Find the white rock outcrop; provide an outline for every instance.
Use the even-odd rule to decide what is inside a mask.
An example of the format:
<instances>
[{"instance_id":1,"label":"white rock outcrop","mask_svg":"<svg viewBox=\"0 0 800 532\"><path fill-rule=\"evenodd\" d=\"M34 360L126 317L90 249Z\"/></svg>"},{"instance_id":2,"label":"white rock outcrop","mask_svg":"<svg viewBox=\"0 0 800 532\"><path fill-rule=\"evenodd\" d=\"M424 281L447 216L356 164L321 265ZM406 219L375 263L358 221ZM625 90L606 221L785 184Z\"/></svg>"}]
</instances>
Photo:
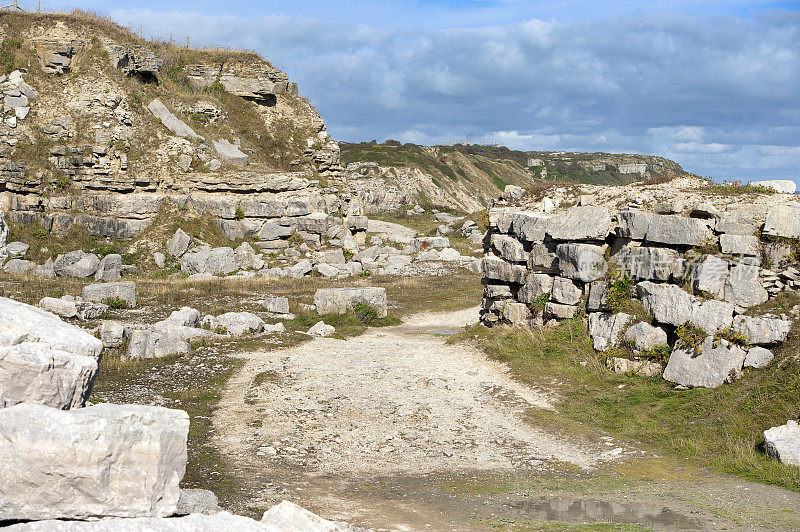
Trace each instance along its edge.
<instances>
[{"instance_id":1,"label":"white rock outcrop","mask_svg":"<svg viewBox=\"0 0 800 532\"><path fill-rule=\"evenodd\" d=\"M765 447L767 454L777 459L784 464L800 467L800 424L794 420L789 420L785 425L774 427L764 431Z\"/></svg>"},{"instance_id":2,"label":"white rock outcrop","mask_svg":"<svg viewBox=\"0 0 800 532\"><path fill-rule=\"evenodd\" d=\"M187 412L151 406L102 404L76 410L64 411L40 405L20 404L0 411L0 471L0 520L83 519L93 517L166 517L175 513L180 493L179 485L186 468L189 419Z\"/></svg>"}]
</instances>

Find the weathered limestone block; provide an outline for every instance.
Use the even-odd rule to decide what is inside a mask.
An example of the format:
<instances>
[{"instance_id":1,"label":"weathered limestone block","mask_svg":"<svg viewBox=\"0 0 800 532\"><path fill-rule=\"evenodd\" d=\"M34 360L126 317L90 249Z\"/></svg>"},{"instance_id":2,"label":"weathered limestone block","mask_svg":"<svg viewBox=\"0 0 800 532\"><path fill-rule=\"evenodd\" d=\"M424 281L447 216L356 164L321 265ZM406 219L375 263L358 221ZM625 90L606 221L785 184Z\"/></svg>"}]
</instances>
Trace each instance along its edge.
<instances>
[{"instance_id":1,"label":"weathered limestone block","mask_svg":"<svg viewBox=\"0 0 800 532\"><path fill-rule=\"evenodd\" d=\"M692 296L676 285L658 284L648 281L637 283L637 293L644 306L646 311L654 315L656 321L663 324L678 326L687 322L691 318Z\"/></svg>"},{"instance_id":2,"label":"weathered limestone block","mask_svg":"<svg viewBox=\"0 0 800 532\"><path fill-rule=\"evenodd\" d=\"M185 254L181 259L181 270L185 273L192 274L205 273L214 275L229 274L238 270L234 249L227 247L222 247L209 250L202 250L195 252Z\"/></svg>"},{"instance_id":3,"label":"weathered limestone block","mask_svg":"<svg viewBox=\"0 0 800 532\"><path fill-rule=\"evenodd\" d=\"M0 297L0 346L10 346L25 342L39 342L52 348L74 354L98 358L102 350L102 342L87 332L75 326L64 322L53 314L32 306L6 298Z\"/></svg>"},{"instance_id":4,"label":"weathered limestone block","mask_svg":"<svg viewBox=\"0 0 800 532\"><path fill-rule=\"evenodd\" d=\"M605 276L608 269L608 265L604 258L603 247L586 244L559 244L556 249L559 267L562 276L588 283L600 279Z\"/></svg>"},{"instance_id":5,"label":"weathered limestone block","mask_svg":"<svg viewBox=\"0 0 800 532\"><path fill-rule=\"evenodd\" d=\"M98 363L94 357L79 355L55 349L42 342L25 342L10 346L0 346L0 408L7 407L21 402L41 404L60 409L78 408L82 406L89 394L98 369Z\"/></svg>"},{"instance_id":6,"label":"weathered limestone block","mask_svg":"<svg viewBox=\"0 0 800 532\"><path fill-rule=\"evenodd\" d=\"M761 368L766 367L771 362L774 357L772 352L762 347L757 346L749 348L744 363L744 367Z\"/></svg>"},{"instance_id":7,"label":"weathered limestone block","mask_svg":"<svg viewBox=\"0 0 800 532\"><path fill-rule=\"evenodd\" d=\"M123 345L124 339L125 328L122 323L114 321L106 321L102 323L100 331L100 337L104 348L117 348Z\"/></svg>"},{"instance_id":8,"label":"weathered limestone block","mask_svg":"<svg viewBox=\"0 0 800 532\"><path fill-rule=\"evenodd\" d=\"M105 404L65 412L41 405L21 404L0 411L0 465L4 474L0 477L0 520L83 519L90 517L114 516L118 517L169 516L175 513L179 497L179 483L184 474L187 460L188 415L182 411L150 406Z\"/></svg>"},{"instance_id":9,"label":"weathered limestone block","mask_svg":"<svg viewBox=\"0 0 800 532\"><path fill-rule=\"evenodd\" d=\"M587 311L594 312L608 310L608 304L607 299L610 288L610 282L606 280L593 281L588 287Z\"/></svg>"},{"instance_id":10,"label":"weathered limestone block","mask_svg":"<svg viewBox=\"0 0 800 532\"><path fill-rule=\"evenodd\" d=\"M569 209L565 212L551 218L547 226L547 233L553 240L570 241L586 240L591 241L604 240L610 232L612 220L610 212L605 207L593 206L577 206Z\"/></svg>"},{"instance_id":11,"label":"weathered limestone block","mask_svg":"<svg viewBox=\"0 0 800 532\"><path fill-rule=\"evenodd\" d=\"M212 146L215 152L223 159L237 165L245 166L249 164L249 156L244 153L236 146L231 143L226 139L222 139L218 141L212 141Z\"/></svg>"},{"instance_id":12,"label":"weathered limestone block","mask_svg":"<svg viewBox=\"0 0 800 532\"><path fill-rule=\"evenodd\" d=\"M3 271L8 274L19 275L27 275L33 272L37 265L31 261L20 259L11 259L3 265Z\"/></svg>"},{"instance_id":13,"label":"weathered limestone block","mask_svg":"<svg viewBox=\"0 0 800 532\"><path fill-rule=\"evenodd\" d=\"M755 264L749 264L742 262L733 266L726 281L724 289L724 299L736 305L747 307L758 305L767 301L769 297L768 293L761 283L759 277L759 266Z\"/></svg>"},{"instance_id":14,"label":"weathered limestone block","mask_svg":"<svg viewBox=\"0 0 800 532\"><path fill-rule=\"evenodd\" d=\"M532 246L529 256L527 265L529 269L554 273L558 271L558 257L555 251L555 246L539 243L537 243Z\"/></svg>"},{"instance_id":15,"label":"weathered limestone block","mask_svg":"<svg viewBox=\"0 0 800 532\"><path fill-rule=\"evenodd\" d=\"M279 530L287 532L310 532L314 531L325 532L348 532L349 527L343 528L330 521L323 519L318 516L299 506L288 501L284 501L279 504L272 507L263 514L262 522L275 527Z\"/></svg>"},{"instance_id":16,"label":"weathered limestone block","mask_svg":"<svg viewBox=\"0 0 800 532\"><path fill-rule=\"evenodd\" d=\"M180 258L186 252L191 241L191 237L179 228L167 243L166 250L168 254L176 258Z\"/></svg>"},{"instance_id":17,"label":"weathered limestone block","mask_svg":"<svg viewBox=\"0 0 800 532\"><path fill-rule=\"evenodd\" d=\"M702 220L677 216L660 215L652 214L650 218L645 240L649 242L668 245L689 246L697 246L711 239L713 235L708 226L708 222Z\"/></svg>"},{"instance_id":18,"label":"weathered limestone block","mask_svg":"<svg viewBox=\"0 0 800 532\"><path fill-rule=\"evenodd\" d=\"M236 336L241 336L245 334L262 332L265 328L265 323L261 318L254 314L247 312L228 312L215 317L211 316L204 317L202 321L202 326L208 326L212 330L219 328L225 329L227 335Z\"/></svg>"},{"instance_id":19,"label":"weathered limestone block","mask_svg":"<svg viewBox=\"0 0 800 532\"><path fill-rule=\"evenodd\" d=\"M488 256L481 259L480 272L483 278L490 279L512 283L520 284L524 283L527 275L527 267L519 265L513 265L497 257Z\"/></svg>"},{"instance_id":20,"label":"weathered limestone block","mask_svg":"<svg viewBox=\"0 0 800 532\"><path fill-rule=\"evenodd\" d=\"M785 341L791 329L791 321L774 318L764 318L739 315L733 319L733 329L738 332L746 336L751 344L756 345L776 345Z\"/></svg>"},{"instance_id":21,"label":"weathered limestone block","mask_svg":"<svg viewBox=\"0 0 800 532\"><path fill-rule=\"evenodd\" d=\"M212 491L204 489L181 489L176 511L176 515L181 516L195 514L215 515L221 511L219 505L219 499Z\"/></svg>"},{"instance_id":22,"label":"weathered limestone block","mask_svg":"<svg viewBox=\"0 0 800 532\"><path fill-rule=\"evenodd\" d=\"M257 269L255 270L261 269L264 265L264 261L256 254L254 249L247 242L243 242L234 250L235 254L235 259L239 270Z\"/></svg>"},{"instance_id":23,"label":"weathered limestone block","mask_svg":"<svg viewBox=\"0 0 800 532\"><path fill-rule=\"evenodd\" d=\"M685 386L715 388L727 382L731 382L740 376L746 354L744 349L723 339L717 341L710 335L701 344L699 352L678 344L671 355L663 375L666 380Z\"/></svg>"},{"instance_id":24,"label":"weathered limestone block","mask_svg":"<svg viewBox=\"0 0 800 532\"><path fill-rule=\"evenodd\" d=\"M549 275L541 273L532 273L528 274L524 285L519 289L517 298L520 302L529 304L534 303L544 294L549 294L553 288L554 278Z\"/></svg>"},{"instance_id":25,"label":"weathered limestone block","mask_svg":"<svg viewBox=\"0 0 800 532\"><path fill-rule=\"evenodd\" d=\"M722 252L736 255L755 256L760 256L760 244L758 238L752 235L721 234L720 237L720 244Z\"/></svg>"},{"instance_id":26,"label":"weathered limestone block","mask_svg":"<svg viewBox=\"0 0 800 532\"><path fill-rule=\"evenodd\" d=\"M666 332L662 328L653 326L645 322L638 322L625 331L625 339L629 342L639 351L649 350L658 347L668 345L668 340Z\"/></svg>"},{"instance_id":27,"label":"weathered limestone block","mask_svg":"<svg viewBox=\"0 0 800 532\"><path fill-rule=\"evenodd\" d=\"M696 299L692 301L691 309L691 313L688 321L712 335L717 332L724 329L731 329L733 321L734 304L711 299L707 300Z\"/></svg>"},{"instance_id":28,"label":"weathered limestone block","mask_svg":"<svg viewBox=\"0 0 800 532\"><path fill-rule=\"evenodd\" d=\"M136 307L136 286L134 282L128 281L124 282L120 282L93 284L83 287L82 296L84 300L92 302L103 302L110 300L118 299L123 301L128 305L128 309Z\"/></svg>"},{"instance_id":29,"label":"weathered limestone block","mask_svg":"<svg viewBox=\"0 0 800 532\"><path fill-rule=\"evenodd\" d=\"M357 303L362 303L368 305L377 311L377 317L386 317L388 314L388 308L386 288L368 287L362 288L341 288L319 289L315 292L314 299L314 304L318 313L322 315L331 314L342 314L347 313Z\"/></svg>"},{"instance_id":30,"label":"weathered limestone block","mask_svg":"<svg viewBox=\"0 0 800 532\"><path fill-rule=\"evenodd\" d=\"M513 326L525 327L529 325L532 315L527 305L521 303L510 301L506 301L497 304L501 309L501 317L506 321Z\"/></svg>"},{"instance_id":31,"label":"weathered limestone block","mask_svg":"<svg viewBox=\"0 0 800 532\"><path fill-rule=\"evenodd\" d=\"M577 305L581 299L582 293L580 287L576 286L572 280L561 277L557 277L553 280L551 292L551 300L556 303L571 305Z\"/></svg>"},{"instance_id":32,"label":"weathered limestone block","mask_svg":"<svg viewBox=\"0 0 800 532\"><path fill-rule=\"evenodd\" d=\"M774 427L764 431L765 447L767 454L785 464L800 467L800 426L796 420L789 420L785 425Z\"/></svg>"},{"instance_id":33,"label":"weathered limestone block","mask_svg":"<svg viewBox=\"0 0 800 532\"><path fill-rule=\"evenodd\" d=\"M121 278L122 266L122 257L118 254L109 254L102 258L95 274L95 281L110 282L117 281Z\"/></svg>"},{"instance_id":34,"label":"weathered limestone block","mask_svg":"<svg viewBox=\"0 0 800 532\"><path fill-rule=\"evenodd\" d=\"M510 286L506 285L502 285L486 284L483 288L483 293L485 298L496 299L505 299L513 297L513 293Z\"/></svg>"},{"instance_id":35,"label":"weathered limestone block","mask_svg":"<svg viewBox=\"0 0 800 532\"><path fill-rule=\"evenodd\" d=\"M763 234L773 236L792 238L796 238L800 237L800 204L792 203L791 204L777 205L770 208L767 214L765 223L763 229Z\"/></svg>"},{"instance_id":36,"label":"weathered limestone block","mask_svg":"<svg viewBox=\"0 0 800 532\"><path fill-rule=\"evenodd\" d=\"M527 212L515 212L510 215L511 223L510 229L504 232L510 232L520 239L527 242L542 242L545 238L550 218L549 216L544 216L540 214Z\"/></svg>"},{"instance_id":37,"label":"weathered limestone block","mask_svg":"<svg viewBox=\"0 0 800 532\"><path fill-rule=\"evenodd\" d=\"M640 241L644 240L648 231L653 214L646 212L634 210L620 212L619 219L620 221L619 232L622 237Z\"/></svg>"},{"instance_id":38,"label":"weathered limestone block","mask_svg":"<svg viewBox=\"0 0 800 532\"><path fill-rule=\"evenodd\" d=\"M55 278L56 274L55 275L54 263L51 257L44 264L40 266L36 266L33 271L33 275L37 277L50 278L50 279Z\"/></svg>"},{"instance_id":39,"label":"weathered limestone block","mask_svg":"<svg viewBox=\"0 0 800 532\"><path fill-rule=\"evenodd\" d=\"M589 332L593 339L593 343L594 349L601 352L614 347L618 346L622 338L622 334L633 316L623 313L609 314L611 313L591 313L589 316Z\"/></svg>"},{"instance_id":40,"label":"weathered limestone block","mask_svg":"<svg viewBox=\"0 0 800 532\"><path fill-rule=\"evenodd\" d=\"M100 263L100 259L95 254L88 254L79 250L60 255L57 257L54 263L54 269L57 276L62 277L64 276L78 278L86 278L95 274Z\"/></svg>"},{"instance_id":41,"label":"weathered limestone block","mask_svg":"<svg viewBox=\"0 0 800 532\"><path fill-rule=\"evenodd\" d=\"M640 247L626 246L615 256L615 260L622 270L628 272L637 280L647 280L666 281L682 276L683 262L677 252L671 249L647 247Z\"/></svg>"},{"instance_id":42,"label":"weathered limestone block","mask_svg":"<svg viewBox=\"0 0 800 532\"><path fill-rule=\"evenodd\" d=\"M748 185L760 187L770 188L779 193L794 194L797 187L795 182L787 179L788 180L762 180L750 181Z\"/></svg>"},{"instance_id":43,"label":"weathered limestone block","mask_svg":"<svg viewBox=\"0 0 800 532\"><path fill-rule=\"evenodd\" d=\"M704 292L716 298L721 298L723 294L726 282L729 276L729 265L728 261L712 255L705 258L703 262L696 267L693 273L693 287L696 292Z\"/></svg>"},{"instance_id":44,"label":"weathered limestone block","mask_svg":"<svg viewBox=\"0 0 800 532\"><path fill-rule=\"evenodd\" d=\"M524 249L523 244L515 238L507 235L495 234L491 238L492 245L502 258L510 262L527 263L528 259L528 254Z\"/></svg>"},{"instance_id":45,"label":"weathered limestone block","mask_svg":"<svg viewBox=\"0 0 800 532\"><path fill-rule=\"evenodd\" d=\"M78 316L78 308L75 301L61 298L54 298L46 297L39 301L38 305L41 309L54 314L62 318L73 318Z\"/></svg>"},{"instance_id":46,"label":"weathered limestone block","mask_svg":"<svg viewBox=\"0 0 800 532\"><path fill-rule=\"evenodd\" d=\"M188 307L182 307L178 310L174 311L165 319L156 324L166 324L177 325L187 327L196 327L199 325L200 317L200 312L194 308Z\"/></svg>"},{"instance_id":47,"label":"weathered limestone block","mask_svg":"<svg viewBox=\"0 0 800 532\"><path fill-rule=\"evenodd\" d=\"M737 210L733 211L727 211L719 214L717 218L715 230L719 233L730 236L738 235L753 236L758 229L758 225L756 221L753 213L747 210Z\"/></svg>"},{"instance_id":48,"label":"weathered limestone block","mask_svg":"<svg viewBox=\"0 0 800 532\"><path fill-rule=\"evenodd\" d=\"M192 140L203 140L201 136L196 133L192 128L178 118L158 99L154 99L147 107L150 112L170 131L177 136Z\"/></svg>"},{"instance_id":49,"label":"weathered limestone block","mask_svg":"<svg viewBox=\"0 0 800 532\"><path fill-rule=\"evenodd\" d=\"M557 319L570 319L574 317L577 311L577 307L576 306L560 304L553 302L546 302L544 309L544 316Z\"/></svg>"}]
</instances>

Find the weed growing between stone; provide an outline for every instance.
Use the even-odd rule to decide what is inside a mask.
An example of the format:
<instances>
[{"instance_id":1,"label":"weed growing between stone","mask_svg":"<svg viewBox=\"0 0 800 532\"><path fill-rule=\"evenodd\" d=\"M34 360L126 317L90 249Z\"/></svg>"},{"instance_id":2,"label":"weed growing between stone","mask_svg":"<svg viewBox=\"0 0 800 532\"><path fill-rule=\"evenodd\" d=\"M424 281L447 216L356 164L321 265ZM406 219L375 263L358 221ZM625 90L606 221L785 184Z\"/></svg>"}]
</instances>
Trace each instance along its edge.
<instances>
[{"instance_id":1,"label":"weed growing between stone","mask_svg":"<svg viewBox=\"0 0 800 532\"><path fill-rule=\"evenodd\" d=\"M605 368L600 354L594 352L586 324L579 320L571 320L552 328L530 331L507 328L487 328L481 325L471 327L450 341L474 341L489 355L508 364L513 374L524 383L545 388L554 388L560 399L554 412L543 410L529 411L532 421L550 429L587 434L600 429L623 438L643 443L654 451L753 480L800 491L800 471L767 458L761 448L764 430L800 416L800 357L796 356L798 340L796 330L785 345L777 349L775 362L763 370L746 370L742 378L733 383L714 389L676 390L672 384L659 378L650 378L615 374Z\"/></svg>"}]
</instances>

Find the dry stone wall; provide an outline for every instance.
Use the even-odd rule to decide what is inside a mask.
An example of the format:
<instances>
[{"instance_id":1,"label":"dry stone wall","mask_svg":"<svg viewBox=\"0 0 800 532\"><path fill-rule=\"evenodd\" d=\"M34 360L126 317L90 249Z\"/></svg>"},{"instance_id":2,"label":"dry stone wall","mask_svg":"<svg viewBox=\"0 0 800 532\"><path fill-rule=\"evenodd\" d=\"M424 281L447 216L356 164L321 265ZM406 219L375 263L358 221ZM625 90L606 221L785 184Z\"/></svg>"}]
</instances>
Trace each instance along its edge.
<instances>
[{"instance_id":1,"label":"dry stone wall","mask_svg":"<svg viewBox=\"0 0 800 532\"><path fill-rule=\"evenodd\" d=\"M539 327L584 315L596 350L609 353L609 365L618 371L657 374L662 369L641 361L668 361L663 377L681 385L714 387L738 377L746 366L763 367L773 356L765 348L785 341L791 326L791 315L745 316L746 311L785 291L800 288L800 277L796 262L797 239L800 235L800 204L785 202L773 205L734 206L721 212L709 204L697 204L681 214L656 214L635 206L616 211L606 206L589 205L575 206L554 214L506 208L489 210L489 229L484 240L485 256L480 267L484 286L481 319L485 325L506 324L525 327ZM626 352L635 356L631 361L612 356ZM696 332L697 342L686 342L689 332Z\"/></svg>"}]
</instances>

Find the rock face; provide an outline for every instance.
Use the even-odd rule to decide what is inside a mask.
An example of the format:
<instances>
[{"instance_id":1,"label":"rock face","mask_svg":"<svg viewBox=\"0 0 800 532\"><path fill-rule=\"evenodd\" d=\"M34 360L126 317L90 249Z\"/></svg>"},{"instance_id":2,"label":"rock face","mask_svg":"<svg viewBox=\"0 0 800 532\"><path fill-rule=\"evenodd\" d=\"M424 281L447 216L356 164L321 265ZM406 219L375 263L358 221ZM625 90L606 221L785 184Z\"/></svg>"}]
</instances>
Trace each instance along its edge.
<instances>
[{"instance_id":1,"label":"rock face","mask_svg":"<svg viewBox=\"0 0 800 532\"><path fill-rule=\"evenodd\" d=\"M93 284L83 287L82 298L87 301L98 302L104 302L108 300L120 300L125 302L130 309L136 307L136 286L134 282L128 281L126 282L120 282Z\"/></svg>"},{"instance_id":2,"label":"rock face","mask_svg":"<svg viewBox=\"0 0 800 532\"><path fill-rule=\"evenodd\" d=\"M65 323L53 314L29 305L6 298L0 297L0 347L11 346L25 342L38 342L50 348L78 355L86 356L98 359L102 350L102 342L87 332L75 326Z\"/></svg>"},{"instance_id":3,"label":"rock face","mask_svg":"<svg viewBox=\"0 0 800 532\"><path fill-rule=\"evenodd\" d=\"M388 316L388 308L387 297L385 288L344 288L318 289L315 294L314 299L314 304L318 313L322 315L329 314L343 314L348 312L357 303L363 303L371 307L377 311L377 317L381 318Z\"/></svg>"},{"instance_id":4,"label":"rock face","mask_svg":"<svg viewBox=\"0 0 800 532\"><path fill-rule=\"evenodd\" d=\"M0 479L0 520L29 519L81 519L98 516L135 517L165 517L175 513L180 494L179 485L186 468L189 419L185 412L158 407L104 404L71 411L62 411L40 405L20 404L0 411L0 463L4 472ZM59 489L41 489L45 485Z\"/></svg>"},{"instance_id":5,"label":"rock face","mask_svg":"<svg viewBox=\"0 0 800 532\"><path fill-rule=\"evenodd\" d=\"M731 382L740 376L746 354L742 348L723 339L716 342L714 338L709 336L701 343L699 352L679 345L671 355L663 375L666 380L685 386L715 388L727 382Z\"/></svg>"},{"instance_id":6,"label":"rock face","mask_svg":"<svg viewBox=\"0 0 800 532\"><path fill-rule=\"evenodd\" d=\"M796 420L789 420L785 425L774 427L764 431L765 445L765 449L768 455L779 460L783 464L800 467L800 426Z\"/></svg>"}]
</instances>

